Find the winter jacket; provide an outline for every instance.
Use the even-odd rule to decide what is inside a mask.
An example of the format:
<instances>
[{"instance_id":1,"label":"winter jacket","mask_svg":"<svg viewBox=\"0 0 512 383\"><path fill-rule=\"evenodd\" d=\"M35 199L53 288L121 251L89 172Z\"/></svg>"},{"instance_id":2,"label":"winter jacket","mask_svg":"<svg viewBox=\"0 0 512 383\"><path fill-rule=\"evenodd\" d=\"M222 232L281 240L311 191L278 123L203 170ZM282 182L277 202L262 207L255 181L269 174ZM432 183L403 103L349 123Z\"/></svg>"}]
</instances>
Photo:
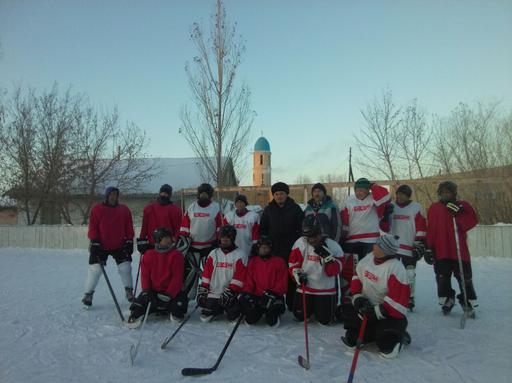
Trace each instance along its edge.
<instances>
[{"instance_id":1,"label":"winter jacket","mask_svg":"<svg viewBox=\"0 0 512 383\"><path fill-rule=\"evenodd\" d=\"M406 205L401 206L397 203L393 203L393 212L391 216L391 227L390 232L394 235L398 236L399 247L398 254L406 256L412 256L413 245L415 241L425 241L426 237L427 223L423 211L420 204L416 202L411 202Z\"/></svg>"},{"instance_id":2,"label":"winter jacket","mask_svg":"<svg viewBox=\"0 0 512 383\"><path fill-rule=\"evenodd\" d=\"M345 206L341 212L341 216L343 225L343 230L349 233L346 238L347 243L361 242L366 243L375 243L377 239L380 235L379 222L383 216L385 208L390 202L390 195L387 189L374 183L370 188L371 193L363 200L358 199L355 194L348 196L345 202Z\"/></svg>"},{"instance_id":3,"label":"winter jacket","mask_svg":"<svg viewBox=\"0 0 512 383\"><path fill-rule=\"evenodd\" d=\"M326 196L320 205L317 204L314 199L309 200L306 208L304 212L305 216L312 215L316 217L315 221L319 223L322 229L322 233L338 243L341 235L341 218L339 209L330 196Z\"/></svg>"},{"instance_id":4,"label":"winter jacket","mask_svg":"<svg viewBox=\"0 0 512 383\"><path fill-rule=\"evenodd\" d=\"M305 237L301 237L295 243L289 258L289 273L293 278L293 270L300 268L307 274L307 283L305 287L306 294L321 295L331 295L336 294L335 280L335 276L341 273L343 252L339 244L328 238L325 240L325 244L334 256L334 260L325 264L321 263L321 258L315 251L314 247L310 245ZM301 293L302 289L298 286L297 291Z\"/></svg>"},{"instance_id":5,"label":"winter jacket","mask_svg":"<svg viewBox=\"0 0 512 383\"><path fill-rule=\"evenodd\" d=\"M410 287L407 280L406 271L402 263L397 258L385 259L380 259L375 257L373 253L370 253L357 263L356 272L351 281L350 290L354 301L361 296L367 298L375 307L375 312L378 319L383 319L388 316L395 318L404 318L407 312L410 293Z\"/></svg>"},{"instance_id":6,"label":"winter jacket","mask_svg":"<svg viewBox=\"0 0 512 383\"><path fill-rule=\"evenodd\" d=\"M219 204L216 202L210 202L206 207L201 207L197 201L190 205L184 214L179 234L185 236L189 236L192 240L191 246L197 249L201 249L211 247L213 243L217 240L218 233L222 223L221 213Z\"/></svg>"},{"instance_id":7,"label":"winter jacket","mask_svg":"<svg viewBox=\"0 0 512 383\"><path fill-rule=\"evenodd\" d=\"M182 288L184 268L184 257L181 252L174 248L166 252L159 252L155 249L151 249L145 252L144 257L141 258L141 285L143 290L153 289L157 292L164 292L174 298L175 298Z\"/></svg>"},{"instance_id":8,"label":"winter jacket","mask_svg":"<svg viewBox=\"0 0 512 383\"><path fill-rule=\"evenodd\" d=\"M224 225L231 225L235 227L237 232L235 244L245 255L245 264L247 262L252 245L254 243L259 239L259 215L252 211L246 211L241 216L236 210L232 210L225 215L223 222Z\"/></svg>"},{"instance_id":9,"label":"winter jacket","mask_svg":"<svg viewBox=\"0 0 512 383\"><path fill-rule=\"evenodd\" d=\"M279 296L283 296L287 290L288 279L287 266L282 257L272 256L267 259L264 259L259 256L254 256L249 261L247 269L247 273L244 285L243 291L260 297L266 291L270 291Z\"/></svg>"},{"instance_id":10,"label":"winter jacket","mask_svg":"<svg viewBox=\"0 0 512 383\"><path fill-rule=\"evenodd\" d=\"M228 288L236 292L241 291L244 286L244 282L246 277L246 266L243 261L243 254L241 250L235 247L232 251L225 252L220 248L216 248L210 252L206 260L201 278L201 285L209 289L208 298L219 298L225 289Z\"/></svg>"},{"instance_id":11,"label":"winter jacket","mask_svg":"<svg viewBox=\"0 0 512 383\"><path fill-rule=\"evenodd\" d=\"M175 239L178 235L182 221L182 211L178 206L172 203L166 204L161 204L157 201L146 206L143 211L142 225L139 238L147 238L150 243L154 245L153 232L156 228L164 227L170 231L171 234Z\"/></svg>"},{"instance_id":12,"label":"winter jacket","mask_svg":"<svg viewBox=\"0 0 512 383\"><path fill-rule=\"evenodd\" d=\"M131 213L129 209L126 205L120 204L113 206L103 203L99 203L92 208L90 215L88 229L88 238L91 240L96 240L100 241L102 250L110 251L111 250L117 250L122 249L126 240L133 240L134 236L133 222Z\"/></svg>"},{"instance_id":13,"label":"winter jacket","mask_svg":"<svg viewBox=\"0 0 512 383\"><path fill-rule=\"evenodd\" d=\"M272 241L274 254L281 257L287 261L291 250L296 240L301 236L304 214L301 208L292 198L288 197L283 207L281 207L273 200L266 206L263 212L260 223L260 236L269 236Z\"/></svg>"},{"instance_id":14,"label":"winter jacket","mask_svg":"<svg viewBox=\"0 0 512 383\"><path fill-rule=\"evenodd\" d=\"M454 217L457 227L458 238L460 254L463 261L470 261L470 256L467 241L467 231L475 227L478 222L475 212L469 203L464 201L457 201L456 204L461 205L463 210L454 216L445 204L441 202L434 203L429 207L427 215L427 247L434 251L436 259L446 259L457 260L457 247L455 237L453 218Z\"/></svg>"}]
</instances>

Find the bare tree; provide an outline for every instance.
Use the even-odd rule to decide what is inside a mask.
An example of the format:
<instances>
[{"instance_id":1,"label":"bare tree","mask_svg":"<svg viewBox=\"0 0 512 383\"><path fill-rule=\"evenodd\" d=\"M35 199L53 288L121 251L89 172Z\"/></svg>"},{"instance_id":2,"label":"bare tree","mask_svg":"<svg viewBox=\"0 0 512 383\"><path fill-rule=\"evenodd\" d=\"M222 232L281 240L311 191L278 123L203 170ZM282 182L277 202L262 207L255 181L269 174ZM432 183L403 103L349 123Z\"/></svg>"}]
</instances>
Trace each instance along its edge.
<instances>
[{"instance_id":1,"label":"bare tree","mask_svg":"<svg viewBox=\"0 0 512 383\"><path fill-rule=\"evenodd\" d=\"M392 99L392 93L389 89L382 93L380 98L368 103L366 107L361 113L367 125L361 130L360 135L355 137L360 149L362 155L358 160L358 167L368 171L373 171L377 174L382 175L391 180L396 180L398 176L397 161L399 148L397 144L400 140L401 108L396 107Z\"/></svg>"},{"instance_id":2,"label":"bare tree","mask_svg":"<svg viewBox=\"0 0 512 383\"><path fill-rule=\"evenodd\" d=\"M236 24L231 26L226 18L226 11L221 1L217 0L215 13L212 17L212 23L208 37L198 23L193 24L191 30L191 38L198 52L191 65L187 63L185 68L192 93L193 112L187 107L183 108L181 114L182 127L180 131L202 162L211 180L220 186L224 185L229 162L224 159L230 159L237 170L246 152L250 130L255 115L250 106L250 90L244 83L238 88L235 83L237 73L245 47L241 40L236 34Z\"/></svg>"},{"instance_id":3,"label":"bare tree","mask_svg":"<svg viewBox=\"0 0 512 383\"><path fill-rule=\"evenodd\" d=\"M295 180L295 183L298 184L311 184L312 182L311 178L307 175L306 174L302 174L298 176L297 176Z\"/></svg>"}]
</instances>

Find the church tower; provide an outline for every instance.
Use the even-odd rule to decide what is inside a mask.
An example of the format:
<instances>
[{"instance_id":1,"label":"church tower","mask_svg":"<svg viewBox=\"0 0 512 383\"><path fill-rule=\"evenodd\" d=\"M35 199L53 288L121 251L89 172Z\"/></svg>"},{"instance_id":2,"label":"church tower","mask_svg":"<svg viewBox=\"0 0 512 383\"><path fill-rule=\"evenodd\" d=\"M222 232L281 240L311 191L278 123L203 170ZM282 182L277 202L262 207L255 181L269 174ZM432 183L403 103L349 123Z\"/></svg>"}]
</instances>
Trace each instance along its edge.
<instances>
[{"instance_id":1,"label":"church tower","mask_svg":"<svg viewBox=\"0 0 512 383\"><path fill-rule=\"evenodd\" d=\"M268 141L265 137L261 136L256 142L254 147L253 160L253 186L271 186L271 156L270 145Z\"/></svg>"}]
</instances>

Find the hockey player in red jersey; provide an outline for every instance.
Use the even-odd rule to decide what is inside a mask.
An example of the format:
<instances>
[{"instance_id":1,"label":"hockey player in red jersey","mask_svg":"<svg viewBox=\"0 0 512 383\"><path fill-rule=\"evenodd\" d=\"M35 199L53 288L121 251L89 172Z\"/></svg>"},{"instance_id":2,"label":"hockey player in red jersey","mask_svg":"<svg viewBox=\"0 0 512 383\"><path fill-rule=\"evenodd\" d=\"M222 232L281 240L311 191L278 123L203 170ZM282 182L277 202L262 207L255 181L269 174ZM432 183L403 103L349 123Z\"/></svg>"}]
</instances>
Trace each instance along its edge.
<instances>
[{"instance_id":1,"label":"hockey player in red jersey","mask_svg":"<svg viewBox=\"0 0 512 383\"><path fill-rule=\"evenodd\" d=\"M458 262L458 255L461 258L468 303L468 310L474 316L474 309L477 305L477 297L472 281L472 272L470 256L467 241L467 232L478 224L476 213L468 202L457 199L457 185L450 181L439 183L438 192L439 202L434 203L429 207L427 215L428 226L427 233L427 245L428 249L425 255L425 261L430 264L434 263L434 269L436 276L439 303L442 307L443 313L448 314L455 304L455 292L452 287L451 282L452 272L458 282L462 291L462 284ZM463 307L464 298L461 293L457 296ZM457 231L455 235L454 220Z\"/></svg>"},{"instance_id":2,"label":"hockey player in red jersey","mask_svg":"<svg viewBox=\"0 0 512 383\"><path fill-rule=\"evenodd\" d=\"M408 281L410 286L410 290L409 309L412 310L415 304L414 299L416 268L417 261L424 255L425 247L427 225L423 210L419 203L411 201L412 189L407 185L400 185L396 191L396 200L393 204L393 211L390 219L391 229L391 234L398 236L398 241L399 245L398 254L405 267Z\"/></svg>"},{"instance_id":3,"label":"hockey player in red jersey","mask_svg":"<svg viewBox=\"0 0 512 383\"><path fill-rule=\"evenodd\" d=\"M183 215L180 208L171 201L172 191L172 186L165 184L160 188L158 197L156 201L149 204L143 210L142 224L139 237L137 240L137 249L142 254L149 249L154 247L155 242L152 235L155 229L163 227L169 231L174 241L176 242L181 225Z\"/></svg>"},{"instance_id":4,"label":"hockey player in red jersey","mask_svg":"<svg viewBox=\"0 0 512 383\"><path fill-rule=\"evenodd\" d=\"M235 246L236 230L231 224L220 228L220 247L212 250L208 256L205 263L201 279L201 283L197 291L197 304L204 309L201 312L201 320L205 322L210 321L215 317L226 311L228 320L232 321L238 318L241 312L237 297L238 293L242 290L246 276L246 266L243 261L244 256L241 250Z\"/></svg>"},{"instance_id":5,"label":"hockey player in red jersey","mask_svg":"<svg viewBox=\"0 0 512 383\"><path fill-rule=\"evenodd\" d=\"M248 201L246 195L238 195L235 199L235 208L237 209L232 210L225 215L223 222L224 225L232 225L237 229L237 234L235 243L240 250L244 253L246 264L252 247L252 245L258 240L259 234L259 217L257 213L247 210Z\"/></svg>"},{"instance_id":6,"label":"hockey player in red jersey","mask_svg":"<svg viewBox=\"0 0 512 383\"><path fill-rule=\"evenodd\" d=\"M219 229L222 225L222 218L220 206L217 202L212 201L214 190L210 184L204 183L197 188L197 200L188 207L184 214L180 230L180 237L178 247L183 251L186 258L185 267L185 283L184 290L191 293L189 298L194 299L197 286L197 282L200 275L201 266L212 249L217 246ZM182 244L191 244L187 251L188 246Z\"/></svg>"},{"instance_id":7,"label":"hockey player in red jersey","mask_svg":"<svg viewBox=\"0 0 512 383\"><path fill-rule=\"evenodd\" d=\"M151 236L154 241L155 245L154 249L149 249L145 254L141 262L141 281L142 291L132 304L130 308L130 315L128 321L128 327L137 327L140 323L146 311L148 305L151 301L150 313L156 313L168 315L171 321L181 321L186 313L185 296L181 291L183 280L184 258L182 253L175 247L171 232L165 226L154 230Z\"/></svg>"},{"instance_id":8,"label":"hockey player in red jersey","mask_svg":"<svg viewBox=\"0 0 512 383\"><path fill-rule=\"evenodd\" d=\"M347 332L342 338L343 342L350 348L355 348L362 318L367 315L367 324L364 336L364 343L375 341L381 355L386 358L393 358L397 356L403 343L410 343L410 338L406 332L407 322L406 315L409 296L409 286L404 266L396 257L399 246L398 242L394 236L387 234L378 239L373 246L373 251L358 263L350 288L353 302L353 306L346 310L344 326Z\"/></svg>"},{"instance_id":9,"label":"hockey player in red jersey","mask_svg":"<svg viewBox=\"0 0 512 383\"><path fill-rule=\"evenodd\" d=\"M306 313L308 317L313 313L320 324L328 325L333 318L336 296L335 278L341 271L342 250L339 244L329 238L323 236L320 225L314 221L314 216L308 216L303 220L302 231L303 235L295 242L289 258L289 271L297 285L294 301L294 307L293 314L298 321L304 321L302 301L303 286L305 287L306 299Z\"/></svg>"},{"instance_id":10,"label":"hockey player in red jersey","mask_svg":"<svg viewBox=\"0 0 512 383\"><path fill-rule=\"evenodd\" d=\"M288 278L286 262L282 258L272 254L272 241L267 237L261 237L257 243L257 255L250 258L245 281L243 291L239 296L239 301L245 316L245 321L249 324L255 324L264 314L266 323L271 326L278 326L280 322L280 317L285 311L284 295L287 290Z\"/></svg>"},{"instance_id":11,"label":"hockey player in red jersey","mask_svg":"<svg viewBox=\"0 0 512 383\"><path fill-rule=\"evenodd\" d=\"M129 208L125 205L118 203L119 195L119 190L114 187L107 187L105 193L105 200L92 208L89 219L88 234L90 245L89 267L85 285L85 292L82 302L85 306L91 306L94 292L102 273L99 262L105 265L110 254L115 260L118 267L118 271L124 286L126 297L129 302L133 301L133 285L131 271L132 254L134 249L133 244L134 234L132 216Z\"/></svg>"}]
</instances>

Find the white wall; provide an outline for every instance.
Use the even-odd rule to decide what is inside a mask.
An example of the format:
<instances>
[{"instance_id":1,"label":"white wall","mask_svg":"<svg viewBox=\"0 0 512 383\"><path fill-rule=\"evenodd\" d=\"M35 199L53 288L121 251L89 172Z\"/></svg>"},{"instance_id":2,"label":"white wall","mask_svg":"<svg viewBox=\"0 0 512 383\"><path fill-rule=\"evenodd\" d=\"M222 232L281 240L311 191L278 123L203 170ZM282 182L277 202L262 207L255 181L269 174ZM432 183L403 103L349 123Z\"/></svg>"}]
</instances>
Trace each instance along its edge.
<instances>
[{"instance_id":1,"label":"white wall","mask_svg":"<svg viewBox=\"0 0 512 383\"><path fill-rule=\"evenodd\" d=\"M43 248L70 249L88 249L87 230L87 226L18 226L0 225L0 247ZM511 225L485 226L486 225L478 226L468 233L468 237L471 254L474 256L512 257L512 223ZM135 227L136 236L140 231L140 227Z\"/></svg>"}]
</instances>

